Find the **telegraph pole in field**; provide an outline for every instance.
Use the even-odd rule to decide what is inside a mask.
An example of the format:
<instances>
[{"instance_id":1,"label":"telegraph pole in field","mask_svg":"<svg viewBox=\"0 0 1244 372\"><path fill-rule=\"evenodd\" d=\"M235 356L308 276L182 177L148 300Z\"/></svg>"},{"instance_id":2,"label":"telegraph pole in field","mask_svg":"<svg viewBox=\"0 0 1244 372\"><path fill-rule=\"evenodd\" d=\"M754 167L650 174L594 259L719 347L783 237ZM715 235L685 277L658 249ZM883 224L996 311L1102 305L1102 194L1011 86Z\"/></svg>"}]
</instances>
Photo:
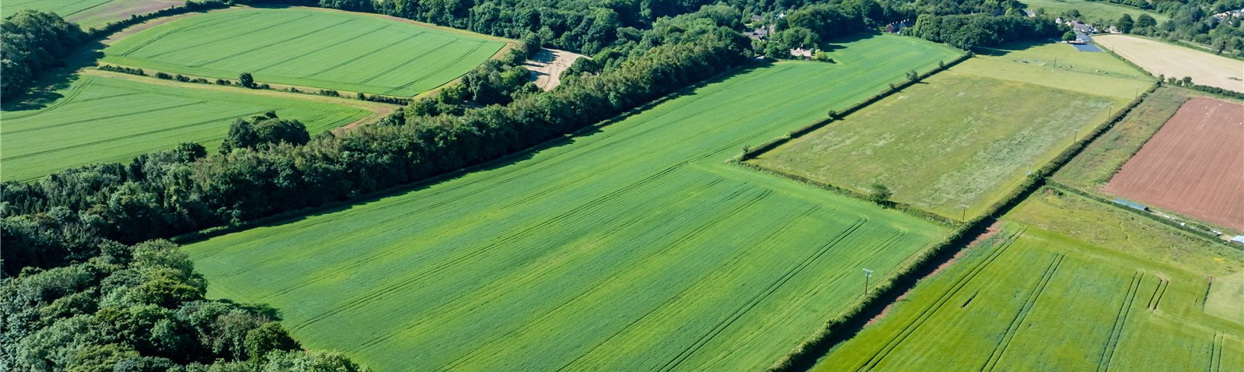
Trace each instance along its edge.
<instances>
[{"instance_id":1,"label":"telegraph pole in field","mask_svg":"<svg viewBox=\"0 0 1244 372\"><path fill-rule=\"evenodd\" d=\"M866 298L868 291L868 282L873 272L872 270L865 268L863 270L865 277L864 295Z\"/></svg>"}]
</instances>

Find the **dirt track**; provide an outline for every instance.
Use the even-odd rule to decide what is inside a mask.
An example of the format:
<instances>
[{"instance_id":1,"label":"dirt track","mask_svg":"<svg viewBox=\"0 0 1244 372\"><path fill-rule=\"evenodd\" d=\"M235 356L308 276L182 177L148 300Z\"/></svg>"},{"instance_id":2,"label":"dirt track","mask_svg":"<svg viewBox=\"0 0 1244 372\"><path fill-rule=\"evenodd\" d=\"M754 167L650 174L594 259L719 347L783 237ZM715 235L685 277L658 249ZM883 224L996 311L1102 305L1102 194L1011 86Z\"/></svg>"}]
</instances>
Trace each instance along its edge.
<instances>
[{"instance_id":1,"label":"dirt track","mask_svg":"<svg viewBox=\"0 0 1244 372\"><path fill-rule=\"evenodd\" d=\"M1106 192L1244 232L1244 105L1207 98L1195 98L1185 103L1154 137L1149 140L1134 157L1130 159L1105 187Z\"/></svg>"}]
</instances>

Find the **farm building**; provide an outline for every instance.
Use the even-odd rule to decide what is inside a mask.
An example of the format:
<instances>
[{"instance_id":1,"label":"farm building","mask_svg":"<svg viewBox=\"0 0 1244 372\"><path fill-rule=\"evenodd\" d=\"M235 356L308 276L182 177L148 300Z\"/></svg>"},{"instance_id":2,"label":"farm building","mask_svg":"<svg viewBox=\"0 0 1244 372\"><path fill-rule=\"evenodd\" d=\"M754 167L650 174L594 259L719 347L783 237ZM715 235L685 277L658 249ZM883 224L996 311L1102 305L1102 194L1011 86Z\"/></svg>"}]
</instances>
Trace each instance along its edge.
<instances>
[{"instance_id":1,"label":"farm building","mask_svg":"<svg viewBox=\"0 0 1244 372\"><path fill-rule=\"evenodd\" d=\"M1244 235L1238 235L1233 237L1230 241L1234 243L1240 244L1244 244Z\"/></svg>"},{"instance_id":2,"label":"farm building","mask_svg":"<svg viewBox=\"0 0 1244 372\"><path fill-rule=\"evenodd\" d=\"M1114 199L1114 203L1118 204L1134 209L1142 211L1149 211L1150 209L1145 205L1119 198Z\"/></svg>"}]
</instances>

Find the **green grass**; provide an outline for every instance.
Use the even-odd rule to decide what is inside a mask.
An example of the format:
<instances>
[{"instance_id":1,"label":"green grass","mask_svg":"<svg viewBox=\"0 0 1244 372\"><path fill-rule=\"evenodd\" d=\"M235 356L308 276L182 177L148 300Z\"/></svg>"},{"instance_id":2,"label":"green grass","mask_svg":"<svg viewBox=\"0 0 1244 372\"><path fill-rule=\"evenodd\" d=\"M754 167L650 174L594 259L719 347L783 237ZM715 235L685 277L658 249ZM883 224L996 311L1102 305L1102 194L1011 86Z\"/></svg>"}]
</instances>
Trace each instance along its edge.
<instances>
[{"instance_id":1,"label":"green grass","mask_svg":"<svg viewBox=\"0 0 1244 372\"><path fill-rule=\"evenodd\" d=\"M1047 45L973 58L853 114L750 160L759 166L866 193L874 182L884 184L894 192L893 200L954 219L976 217L1023 182L1027 172L1039 168L1072 143L1073 139L1105 121L1114 109L1121 108L1140 89L1146 88L1151 82L1125 64L1103 53L1064 54L1067 45ZM1075 85L1063 85L1062 81L1077 81ZM1058 67L1054 67L1053 58L1059 58Z\"/></svg>"},{"instance_id":2,"label":"green grass","mask_svg":"<svg viewBox=\"0 0 1244 372\"><path fill-rule=\"evenodd\" d=\"M290 331L307 347L337 349L379 370L447 368L461 370L689 370L755 370L767 367L862 296L861 268L871 268L884 278L946 233L944 229L910 216L725 162L747 144L769 139L865 97L912 68L925 69L955 54L947 48L911 38L880 36L852 42L835 51L841 64L786 62L759 68L711 84L599 130L526 155L522 159L358 205L214 238L185 247L211 284L210 295L246 302L263 302L279 308Z\"/></svg>"},{"instance_id":3,"label":"green grass","mask_svg":"<svg viewBox=\"0 0 1244 372\"><path fill-rule=\"evenodd\" d=\"M1137 371L1232 370L1244 363L1244 316L1232 320L1209 315L1203 310L1207 276L1131 257L1055 233L1013 222L1004 224L1002 233L973 247L956 264L931 279L927 279L891 308L886 316L850 340L838 346L813 369L817 371L863 370L1000 370L1017 371L1060 370L1070 371L1103 370ZM1149 244L1149 249L1165 249L1157 244Z\"/></svg>"},{"instance_id":4,"label":"green grass","mask_svg":"<svg viewBox=\"0 0 1244 372\"><path fill-rule=\"evenodd\" d=\"M32 9L55 13L69 21L77 23L85 29L104 25L110 22L124 20L135 14L146 14L162 9L184 4L183 0L6 0L0 10L0 14L6 17L22 9Z\"/></svg>"},{"instance_id":5,"label":"green grass","mask_svg":"<svg viewBox=\"0 0 1244 372\"><path fill-rule=\"evenodd\" d=\"M253 94L240 89L157 82L148 83L139 78L83 75L68 88L57 93L64 97L40 109L2 111L0 115L4 124L0 131L1 165L0 174L4 180L29 180L71 167L100 162L127 162L135 156L147 152L169 149L182 142L197 142L213 150L217 148L234 119L274 110L281 116L303 122L312 135L357 120L370 113L364 108L292 98L279 98L271 94Z\"/></svg>"},{"instance_id":6,"label":"green grass","mask_svg":"<svg viewBox=\"0 0 1244 372\"><path fill-rule=\"evenodd\" d=\"M243 72L251 72L256 81L397 96L412 96L455 79L489 58L507 44L500 39L453 30L428 27L362 14L302 8L282 9L263 9L248 8L204 14L159 25L119 40L104 50L102 62L190 75L235 79Z\"/></svg>"},{"instance_id":7,"label":"green grass","mask_svg":"<svg viewBox=\"0 0 1244 372\"><path fill-rule=\"evenodd\" d=\"M1142 14L1148 14L1160 23L1169 20L1168 16L1155 12L1127 6L1098 1L1074 0L1021 0L1029 9L1034 11L1038 8L1044 8L1048 14L1057 15L1069 10L1076 9L1082 14L1081 20L1091 23L1104 21L1108 24L1112 23L1120 18L1122 14L1130 14L1134 20ZM1104 25L1098 28L1105 29Z\"/></svg>"},{"instance_id":8,"label":"green grass","mask_svg":"<svg viewBox=\"0 0 1244 372\"><path fill-rule=\"evenodd\" d=\"M1058 182L1089 192L1098 192L1123 165L1130 158L1161 128L1194 93L1181 88L1161 87L1148 97L1121 121L1088 146L1057 173L1054 178Z\"/></svg>"}]
</instances>

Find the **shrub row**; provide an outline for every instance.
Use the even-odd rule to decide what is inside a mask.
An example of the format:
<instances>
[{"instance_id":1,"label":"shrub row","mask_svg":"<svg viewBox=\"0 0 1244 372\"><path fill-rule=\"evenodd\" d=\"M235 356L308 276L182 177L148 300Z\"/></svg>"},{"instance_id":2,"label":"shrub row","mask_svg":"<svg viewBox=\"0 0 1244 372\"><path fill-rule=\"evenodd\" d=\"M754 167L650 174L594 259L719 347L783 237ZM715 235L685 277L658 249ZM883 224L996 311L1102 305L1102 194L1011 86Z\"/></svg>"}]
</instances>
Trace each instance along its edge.
<instances>
[{"instance_id":1,"label":"shrub row","mask_svg":"<svg viewBox=\"0 0 1244 372\"><path fill-rule=\"evenodd\" d=\"M829 321L788 354L771 366L769 371L791 371L808 369L836 343L846 339L846 335L858 332L866 323L903 293L915 286L920 279L926 276L968 244L1000 216L1004 215L1044 185L1047 178L1081 152L1090 143L1098 138L1121 120L1159 85L1154 84L1148 90L1087 135L1062 152L1047 164L1032 174L1018 187L1001 200L990 205L985 214L968 221L938 244L916 257L910 265L896 273L881 280L873 293L858 303Z\"/></svg>"},{"instance_id":2,"label":"shrub row","mask_svg":"<svg viewBox=\"0 0 1244 372\"><path fill-rule=\"evenodd\" d=\"M145 71L140 68L135 68L122 66L118 66L108 65L104 64L97 67L99 70L116 72L129 74L141 76L146 76Z\"/></svg>"}]
</instances>

